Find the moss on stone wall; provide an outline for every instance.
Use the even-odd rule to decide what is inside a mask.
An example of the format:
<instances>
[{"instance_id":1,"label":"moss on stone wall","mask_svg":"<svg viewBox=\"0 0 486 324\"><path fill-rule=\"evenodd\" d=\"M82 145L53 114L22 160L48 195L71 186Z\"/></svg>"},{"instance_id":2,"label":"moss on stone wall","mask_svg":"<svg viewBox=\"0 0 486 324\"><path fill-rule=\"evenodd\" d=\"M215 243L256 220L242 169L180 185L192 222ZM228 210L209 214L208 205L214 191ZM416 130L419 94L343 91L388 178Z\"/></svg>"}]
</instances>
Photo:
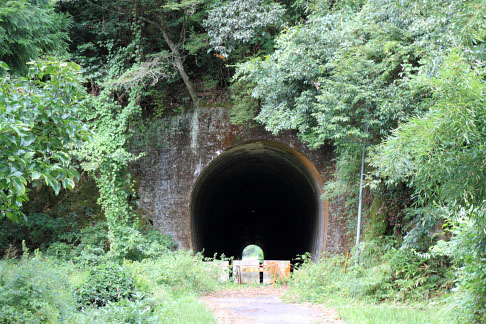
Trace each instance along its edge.
<instances>
[{"instance_id":1,"label":"moss on stone wall","mask_svg":"<svg viewBox=\"0 0 486 324\"><path fill-rule=\"evenodd\" d=\"M387 215L380 210L383 205L384 201L383 197L377 193L373 198L369 211L368 217L369 221L368 229L366 232L366 239L381 237L385 234L387 227Z\"/></svg>"}]
</instances>

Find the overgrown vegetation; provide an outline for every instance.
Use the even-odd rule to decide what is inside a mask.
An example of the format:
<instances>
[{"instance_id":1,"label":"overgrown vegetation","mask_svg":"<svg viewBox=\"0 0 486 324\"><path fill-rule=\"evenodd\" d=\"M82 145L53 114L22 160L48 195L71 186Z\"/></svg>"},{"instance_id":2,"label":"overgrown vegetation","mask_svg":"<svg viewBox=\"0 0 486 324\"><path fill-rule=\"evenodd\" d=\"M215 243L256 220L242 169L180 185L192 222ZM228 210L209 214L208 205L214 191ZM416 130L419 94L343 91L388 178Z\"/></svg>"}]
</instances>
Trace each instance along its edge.
<instances>
[{"instance_id":1,"label":"overgrown vegetation","mask_svg":"<svg viewBox=\"0 0 486 324\"><path fill-rule=\"evenodd\" d=\"M57 195L61 188L72 189L79 175L72 163L72 155L69 151L81 145L89 137L89 132L81 117L85 92L82 86L83 80L79 72L80 67L75 64L44 61L32 64L26 77L18 77L8 74L9 66L4 62L0 62L0 68L4 74L0 81L0 143L2 147L0 158L0 218L7 217L14 221L23 215L21 208L23 203L28 200L28 185L38 186L43 183L51 187Z\"/></svg>"},{"instance_id":2,"label":"overgrown vegetation","mask_svg":"<svg viewBox=\"0 0 486 324\"><path fill-rule=\"evenodd\" d=\"M454 285L453 270L447 265L450 261L447 257L434 255L422 254L409 249L399 249L389 237L385 241L372 240L361 244L358 263L356 254L348 260L347 273L344 272L345 258L341 255L327 258L315 263L308 259L293 273L293 290L298 293L300 298L312 301L324 301L330 297L348 297L360 300L409 302L414 301L422 301L449 292Z\"/></svg>"},{"instance_id":3,"label":"overgrown vegetation","mask_svg":"<svg viewBox=\"0 0 486 324\"><path fill-rule=\"evenodd\" d=\"M485 253L486 231L485 147L486 141L485 76L486 4L484 0L450 1L412 0L316 0L306 1L240 0L126 1L72 1L18 0L5 2L0 9L0 253L4 260L0 262L0 321L7 323L170 323L211 322L210 317L197 303L193 294L215 289L214 275L198 256L176 251L172 239L151 228L150 221L136 208L137 196L128 166L143 153L143 145L136 147L131 135L149 133L162 115L200 108L199 99L231 101L231 122L248 128L260 124L273 133L292 129L311 148L332 144L336 157L335 179L325 184L325 199L343 201L345 215L355 215L361 149L365 146L368 154L364 208L369 212L358 260L350 261L348 273L344 274L340 255L315 263L307 260L293 276L294 292L307 301L341 300L364 301L373 310L379 310L379 303L420 303L451 295L441 302L451 306L456 323L486 323ZM424 320L424 312L412 310L388 321L409 324L402 318L416 316L416 324ZM368 311L360 323L394 315ZM357 312L342 304L342 316L356 322ZM450 322L432 307L426 309L438 315L429 322ZM347 217L349 229L356 229L355 217ZM29 256L25 248L39 249L35 256Z\"/></svg>"},{"instance_id":4,"label":"overgrown vegetation","mask_svg":"<svg viewBox=\"0 0 486 324\"><path fill-rule=\"evenodd\" d=\"M346 263L344 256L338 255L323 259L316 263L304 256L304 262L294 271L287 296L291 300L318 302L337 308L341 316L350 324L359 323L452 323L454 317L444 297L454 285L453 269L449 266L450 258L442 256L424 254L408 249L398 249L393 238L387 237L381 240L371 240L362 244L359 253L359 264L355 253ZM347 271L343 272L346 264Z\"/></svg>"},{"instance_id":5,"label":"overgrown vegetation","mask_svg":"<svg viewBox=\"0 0 486 324\"><path fill-rule=\"evenodd\" d=\"M167 253L162 257L141 262L135 261L119 264L120 260L114 259L103 253L100 257L105 258L101 265L85 263L78 259L74 263L48 257L39 252L31 256L25 255L20 259L8 259L0 261L0 294L2 301L0 308L0 322L5 323L165 323L214 323L212 316L197 300L196 293L216 289L218 284L219 269L203 262L201 256L194 256L184 251ZM185 279L194 278L192 284Z\"/></svg>"},{"instance_id":6,"label":"overgrown vegetation","mask_svg":"<svg viewBox=\"0 0 486 324\"><path fill-rule=\"evenodd\" d=\"M359 152L365 144L372 153L368 160L367 190L382 206L375 206L373 228L376 224L376 213L385 211L381 233L393 234L404 243L397 254L409 261L393 265L405 274L412 268L425 265L408 257L420 252L433 258L446 256L454 271L458 301L455 309L458 323L481 323L485 322L484 292L480 283L484 275L483 249L474 242L484 242L483 224L485 135L484 120L484 54L485 38L484 1L447 2L425 1L316 1L309 5L313 10L304 23L289 28L276 38L276 51L269 56L256 58L239 64L234 77L238 83L253 84L251 96L262 103L255 119L275 134L286 129L296 130L303 141L316 148L330 140L336 147L337 169L335 181L326 184L326 197L331 199L345 195L349 210L354 212L356 204ZM399 285L391 291L399 296L406 291L420 292L424 286L429 295L441 290L429 282L439 274L420 273L416 279L396 277L390 282L382 271L373 271L362 276L367 283L353 282L353 287L369 288L382 295L387 289L373 286L373 278L381 284ZM457 241L475 251L457 250ZM247 117L252 119L256 111L249 105ZM401 257L391 257L391 262L396 262ZM398 203L393 196L403 198ZM342 291L348 297L352 292Z\"/></svg>"},{"instance_id":7,"label":"overgrown vegetation","mask_svg":"<svg viewBox=\"0 0 486 324\"><path fill-rule=\"evenodd\" d=\"M43 55L67 55L68 28L71 22L68 16L64 13L56 12L52 2L45 0L32 1L18 0L12 1L3 1L0 10L0 61L4 62L16 73L25 73L27 69L26 64L29 60L38 59ZM4 71L0 71L1 76Z\"/></svg>"}]
</instances>

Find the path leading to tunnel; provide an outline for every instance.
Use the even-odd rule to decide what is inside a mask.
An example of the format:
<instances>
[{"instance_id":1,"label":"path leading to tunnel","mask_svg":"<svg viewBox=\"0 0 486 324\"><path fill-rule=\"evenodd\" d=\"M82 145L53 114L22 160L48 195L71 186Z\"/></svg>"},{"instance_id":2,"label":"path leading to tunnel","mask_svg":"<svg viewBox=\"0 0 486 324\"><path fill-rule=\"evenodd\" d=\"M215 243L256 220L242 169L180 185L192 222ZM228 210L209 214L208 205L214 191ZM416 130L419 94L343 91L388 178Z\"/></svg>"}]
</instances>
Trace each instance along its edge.
<instances>
[{"instance_id":1,"label":"path leading to tunnel","mask_svg":"<svg viewBox=\"0 0 486 324\"><path fill-rule=\"evenodd\" d=\"M281 297L285 290L284 288L263 287L256 287L217 291L201 298L201 301L213 312L218 324L345 324L345 322L338 319L337 313L333 309L307 304L302 304L286 303L282 301Z\"/></svg>"}]
</instances>

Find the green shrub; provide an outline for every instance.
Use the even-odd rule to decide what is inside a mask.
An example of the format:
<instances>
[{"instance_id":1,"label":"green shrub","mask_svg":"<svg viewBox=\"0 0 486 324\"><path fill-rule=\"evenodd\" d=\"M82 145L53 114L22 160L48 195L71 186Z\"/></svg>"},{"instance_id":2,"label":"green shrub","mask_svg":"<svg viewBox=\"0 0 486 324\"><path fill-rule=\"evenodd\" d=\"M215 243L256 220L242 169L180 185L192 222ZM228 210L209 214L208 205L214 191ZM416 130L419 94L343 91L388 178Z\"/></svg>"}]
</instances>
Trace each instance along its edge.
<instances>
[{"instance_id":1,"label":"green shrub","mask_svg":"<svg viewBox=\"0 0 486 324\"><path fill-rule=\"evenodd\" d=\"M106 221L98 221L97 223L90 224L83 228L79 232L79 243L77 246L78 253L87 247L88 247L101 249L107 251L109 246L108 233L108 226Z\"/></svg>"},{"instance_id":2,"label":"green shrub","mask_svg":"<svg viewBox=\"0 0 486 324\"><path fill-rule=\"evenodd\" d=\"M59 260L70 260L73 254L73 248L74 248L73 244L68 243L64 242L57 241L52 243L51 243L45 252L47 256L53 257Z\"/></svg>"},{"instance_id":3,"label":"green shrub","mask_svg":"<svg viewBox=\"0 0 486 324\"><path fill-rule=\"evenodd\" d=\"M112 262L108 262L104 264L93 267L85 282L75 289L76 298L79 306L93 306L100 307L104 306L109 302L115 302L124 299L132 299L135 292L134 280L128 271L118 264Z\"/></svg>"},{"instance_id":4,"label":"green shrub","mask_svg":"<svg viewBox=\"0 0 486 324\"><path fill-rule=\"evenodd\" d=\"M322 259L318 262L313 262L309 256L304 256L304 262L293 272L290 284L290 295L302 301L322 302L326 297L339 292L342 288L341 282L343 281L345 275L343 272L344 257L340 255L336 255L325 259Z\"/></svg>"},{"instance_id":5,"label":"green shrub","mask_svg":"<svg viewBox=\"0 0 486 324\"><path fill-rule=\"evenodd\" d=\"M367 241L361 242L359 246L359 253L353 252L352 254L353 260L353 264L359 263L361 265L365 267L371 267L380 263L383 261L383 256L389 252L389 251L394 250L397 245L395 237L391 236L384 236L384 237L372 239ZM358 260L355 258L358 257Z\"/></svg>"},{"instance_id":6,"label":"green shrub","mask_svg":"<svg viewBox=\"0 0 486 324\"><path fill-rule=\"evenodd\" d=\"M368 242L364 242L360 247L359 265L354 257L348 260L347 273L344 273L345 256L337 255L319 260L319 262L313 262L310 257L304 257L304 261L293 274L291 280L291 295L300 300L308 300L314 302L321 302L332 296L352 297L355 298L370 297L379 299L383 299L383 290L386 290L387 279L390 275L390 268L389 264L382 262L383 255L390 247L380 241L372 241ZM355 251L352 255L356 256Z\"/></svg>"},{"instance_id":7,"label":"green shrub","mask_svg":"<svg viewBox=\"0 0 486 324\"><path fill-rule=\"evenodd\" d=\"M78 255L74 256L72 260L73 260L78 267L83 268L88 268L101 265L107 261L113 260L104 250L97 247L92 248L92 247L88 246L81 250Z\"/></svg>"},{"instance_id":8,"label":"green shrub","mask_svg":"<svg viewBox=\"0 0 486 324\"><path fill-rule=\"evenodd\" d=\"M65 275L62 270L56 264L50 260L44 260L39 257L33 258L25 258L21 260L16 260L0 261L0 323L21 323L30 324L59 323L67 321L75 310L75 302L71 294L69 285Z\"/></svg>"},{"instance_id":9,"label":"green shrub","mask_svg":"<svg viewBox=\"0 0 486 324\"><path fill-rule=\"evenodd\" d=\"M455 279L457 286L455 293L453 297L456 321L453 323L468 323L481 324L486 323L486 222L486 202L475 208L465 209L461 208L457 213L457 219L451 223L451 229L452 237L450 241L440 241L433 249L434 254L450 256L453 258L456 268Z\"/></svg>"},{"instance_id":10,"label":"green shrub","mask_svg":"<svg viewBox=\"0 0 486 324\"><path fill-rule=\"evenodd\" d=\"M75 215L69 215L65 217L55 218L47 214L32 214L28 219L16 224L5 218L0 221L0 256L8 251L10 257L13 251L19 251L23 240L30 249L40 249L48 255L61 260L71 260L82 266L93 266L104 262L105 254L110 251L110 241L108 237L108 226L106 220L87 224L79 230ZM157 258L178 246L172 238L151 227L139 229L126 227L126 240L118 243L118 251L111 251L110 256L121 259L126 258L130 260L141 260L147 258Z\"/></svg>"},{"instance_id":11,"label":"green shrub","mask_svg":"<svg viewBox=\"0 0 486 324\"><path fill-rule=\"evenodd\" d=\"M77 324L133 324L139 324L164 323L155 311L157 308L157 302L152 298L148 298L139 294L135 294L133 300L127 300L125 299L115 303L111 302L107 303L105 307L97 308L91 307L78 314L76 321Z\"/></svg>"},{"instance_id":12,"label":"green shrub","mask_svg":"<svg viewBox=\"0 0 486 324\"><path fill-rule=\"evenodd\" d=\"M146 259L139 262L126 262L125 265L131 272L135 278L138 287L145 291L151 291L157 285L168 287L177 292L194 292L198 293L215 290L218 286L218 279L222 269L214 267L203 261L203 257L199 254L193 255L188 251L180 250L173 252L168 252L157 259Z\"/></svg>"},{"instance_id":13,"label":"green shrub","mask_svg":"<svg viewBox=\"0 0 486 324\"><path fill-rule=\"evenodd\" d=\"M452 287L452 282L449 261L445 258L431 256L427 254L422 255L409 249L394 250L389 252L385 258L389 258L389 262L391 267L391 275L387 280L392 290L396 292L395 297L403 300L410 299L420 300L421 299L426 299L434 295L440 294L441 291Z\"/></svg>"},{"instance_id":14,"label":"green shrub","mask_svg":"<svg viewBox=\"0 0 486 324\"><path fill-rule=\"evenodd\" d=\"M120 323L141 324L160 323L181 324L192 323L205 324L214 323L212 316L198 301L194 293L196 288L202 291L214 288L213 278L217 275L216 269L203 262L201 256L194 257L188 252L172 252L162 257L162 262L152 259L147 259L142 262L132 261L125 261L126 268L109 260L103 265L78 267L69 262L52 259L45 259L38 253L33 257L25 257L19 260L0 260L0 324L58 324L62 323L91 324L116 324ZM131 273L137 276L137 284L144 292L140 292L135 286L135 281ZM183 266L189 268L177 273L176 267ZM165 267L171 260L175 260L174 267ZM176 287L186 280L189 282L182 287ZM168 274L159 281L159 276L164 273Z\"/></svg>"},{"instance_id":15,"label":"green shrub","mask_svg":"<svg viewBox=\"0 0 486 324\"><path fill-rule=\"evenodd\" d=\"M342 283L343 291L343 295L356 298L370 297L371 299L382 300L389 297L390 286L388 283L388 279L390 275L390 266L386 263L380 263L370 267L366 267L362 265L355 265L350 267L349 272L347 276Z\"/></svg>"},{"instance_id":16,"label":"green shrub","mask_svg":"<svg viewBox=\"0 0 486 324\"><path fill-rule=\"evenodd\" d=\"M171 236L162 233L158 230L151 227L143 231L143 237L145 241L145 246L143 250L143 258L149 258L158 257L166 253L166 252L175 250L177 248L177 244Z\"/></svg>"},{"instance_id":17,"label":"green shrub","mask_svg":"<svg viewBox=\"0 0 486 324\"><path fill-rule=\"evenodd\" d=\"M120 259L126 259L134 261L139 261L148 258L154 258L159 257L176 248L176 243L170 236L162 234L157 230L152 228L140 230L132 227L124 226L117 229L117 235L124 238L123 240L119 240L115 249L110 250L112 255Z\"/></svg>"},{"instance_id":18,"label":"green shrub","mask_svg":"<svg viewBox=\"0 0 486 324\"><path fill-rule=\"evenodd\" d=\"M60 260L72 260L77 263L83 265L96 265L100 263L101 258L105 255L108 249L108 245L107 227L106 222L98 222L92 225L89 225L79 231L67 233L58 237L58 241L51 242L45 251L48 256L54 257Z\"/></svg>"},{"instance_id":19,"label":"green shrub","mask_svg":"<svg viewBox=\"0 0 486 324\"><path fill-rule=\"evenodd\" d=\"M88 225L79 231L77 221L74 214L68 214L67 216L55 218L51 215L39 213L30 214L27 219L23 219L18 223L14 223L8 219L4 219L0 220L0 255L5 254L6 250L9 246L13 246L20 250L21 242L24 241L27 246L32 250L39 249L45 251L47 255L51 256L64 260L68 260L79 255L86 247L108 250L108 245L107 227L106 222L101 221L92 225Z\"/></svg>"},{"instance_id":20,"label":"green shrub","mask_svg":"<svg viewBox=\"0 0 486 324\"><path fill-rule=\"evenodd\" d=\"M349 260L347 274L344 273L344 257L339 255L313 262L310 258L306 258L304 263L293 273L291 281L291 289L290 294L298 299L320 302L332 296L359 298L367 297L376 300L399 300L403 301L422 300L447 292L453 287L453 278L448 258L417 253L409 249L399 249L393 248L393 243L388 240L366 241L360 246L359 263L355 263L356 259Z\"/></svg>"},{"instance_id":21,"label":"green shrub","mask_svg":"<svg viewBox=\"0 0 486 324\"><path fill-rule=\"evenodd\" d=\"M64 217L56 218L44 213L32 213L27 219L21 218L17 224L8 219L4 218L0 220L0 256L4 254L9 245L13 245L20 248L22 240L26 242L27 246L32 249L44 249L52 243L56 241L62 240L66 241L67 236L76 230L76 224L71 214Z\"/></svg>"}]
</instances>

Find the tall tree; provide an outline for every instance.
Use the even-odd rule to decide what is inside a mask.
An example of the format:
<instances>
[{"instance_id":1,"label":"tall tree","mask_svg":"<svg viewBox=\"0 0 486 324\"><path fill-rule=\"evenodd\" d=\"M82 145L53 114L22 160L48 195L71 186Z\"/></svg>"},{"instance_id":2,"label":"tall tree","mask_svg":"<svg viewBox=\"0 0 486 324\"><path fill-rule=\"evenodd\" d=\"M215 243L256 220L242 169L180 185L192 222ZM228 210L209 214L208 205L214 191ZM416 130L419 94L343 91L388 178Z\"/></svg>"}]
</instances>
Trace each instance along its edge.
<instances>
[{"instance_id":1,"label":"tall tree","mask_svg":"<svg viewBox=\"0 0 486 324\"><path fill-rule=\"evenodd\" d=\"M194 105L198 106L198 97L190 75L188 71L186 59L197 55L210 56L201 49L208 46L202 39L204 34L202 22L207 4L210 0L167 1L163 5L158 1L151 0L135 1L86 1L64 1L58 5L60 10L67 12L74 16L75 23L73 29L73 44L74 58L88 69L89 77L99 82L107 78L119 77L136 63L152 62L152 68L155 64L151 57L158 56L157 62L165 65L169 64L183 82Z\"/></svg>"},{"instance_id":2,"label":"tall tree","mask_svg":"<svg viewBox=\"0 0 486 324\"><path fill-rule=\"evenodd\" d=\"M25 63L31 60L36 59L45 54L66 54L68 36L67 31L70 21L65 14L55 12L51 1L45 0L15 0L11 1L4 1L0 6L0 60L6 62L10 67L12 72L19 73L23 73L27 71Z\"/></svg>"}]
</instances>

